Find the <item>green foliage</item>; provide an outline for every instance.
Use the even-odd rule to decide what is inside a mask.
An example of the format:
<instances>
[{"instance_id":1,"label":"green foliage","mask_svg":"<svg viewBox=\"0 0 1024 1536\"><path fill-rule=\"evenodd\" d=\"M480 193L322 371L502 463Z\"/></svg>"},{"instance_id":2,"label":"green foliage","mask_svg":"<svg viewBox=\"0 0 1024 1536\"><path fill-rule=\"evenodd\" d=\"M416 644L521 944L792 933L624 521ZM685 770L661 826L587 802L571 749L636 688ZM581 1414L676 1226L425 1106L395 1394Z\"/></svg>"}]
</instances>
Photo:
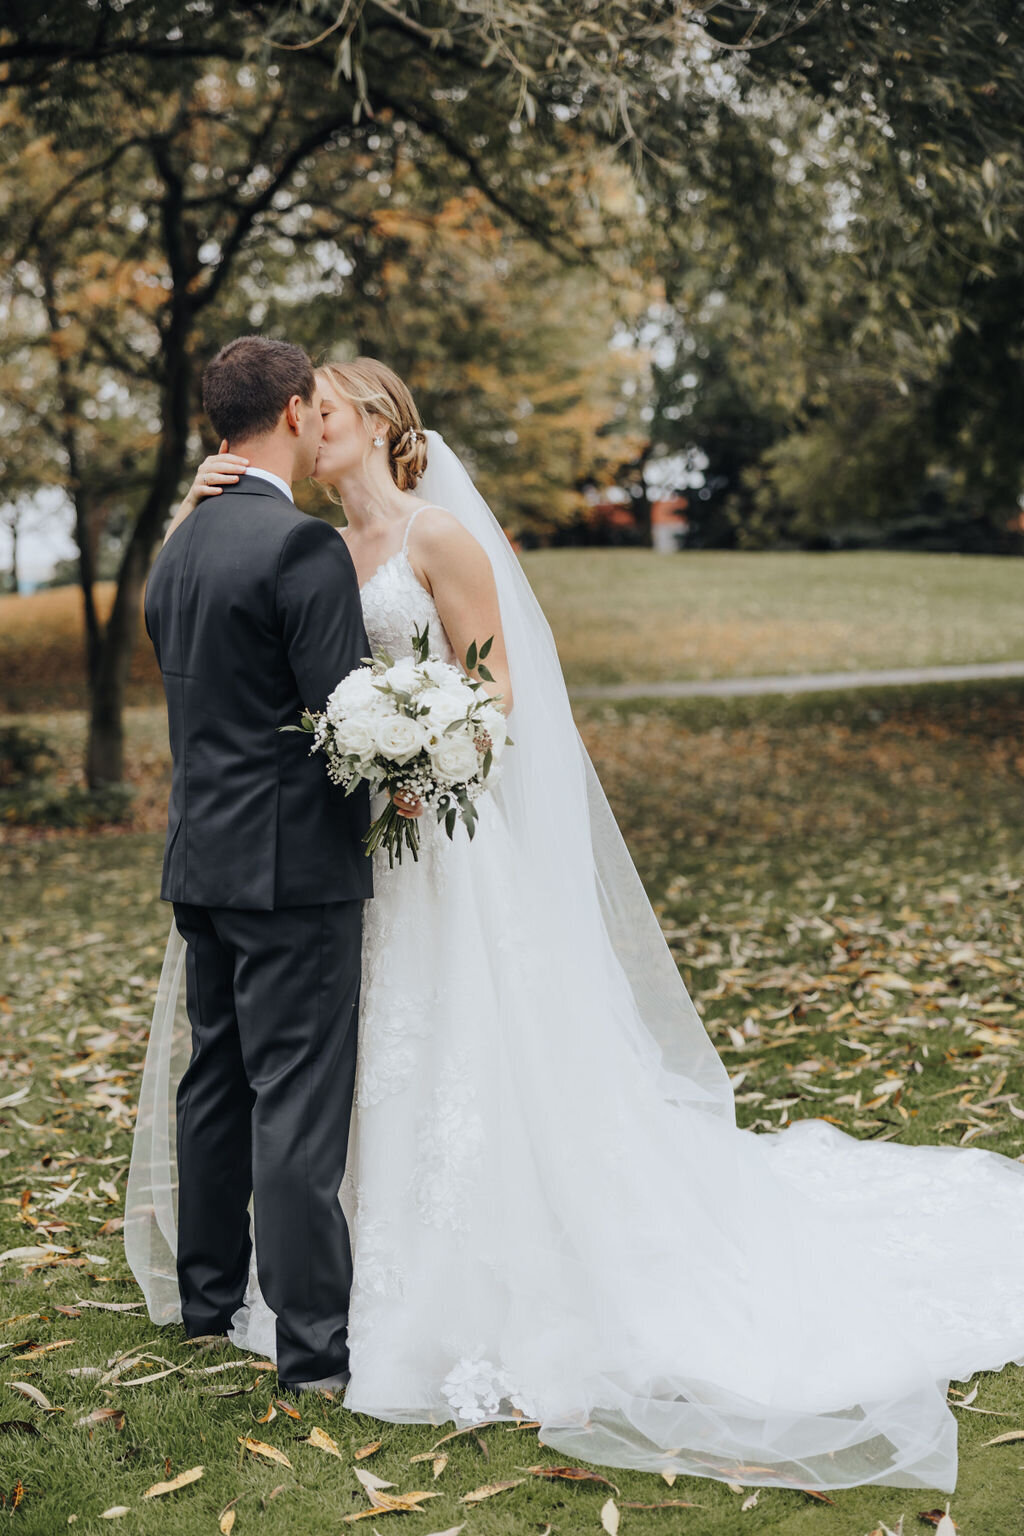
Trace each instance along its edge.
<instances>
[{"instance_id":1,"label":"green foliage","mask_svg":"<svg viewBox=\"0 0 1024 1536\"><path fill-rule=\"evenodd\" d=\"M94 829L102 825L127 821L134 792L125 786L110 786L101 791L92 791L81 785L65 785L55 781L54 772L61 762L60 755L50 738L34 728L8 723L0 726L0 823L10 826Z\"/></svg>"}]
</instances>

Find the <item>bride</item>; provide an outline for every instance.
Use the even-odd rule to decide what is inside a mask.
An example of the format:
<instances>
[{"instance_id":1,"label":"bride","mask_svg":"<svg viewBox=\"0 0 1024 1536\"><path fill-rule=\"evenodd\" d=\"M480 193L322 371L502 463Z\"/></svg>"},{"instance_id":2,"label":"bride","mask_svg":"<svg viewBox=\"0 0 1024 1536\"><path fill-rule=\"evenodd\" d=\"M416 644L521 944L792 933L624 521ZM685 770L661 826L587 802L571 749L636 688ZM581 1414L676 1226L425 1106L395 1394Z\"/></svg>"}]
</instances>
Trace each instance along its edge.
<instances>
[{"instance_id":1,"label":"bride","mask_svg":"<svg viewBox=\"0 0 1024 1536\"><path fill-rule=\"evenodd\" d=\"M386 1420L463 1424L527 1415L550 1447L591 1462L767 1485L831 1488L870 1483L954 1489L958 1430L945 1400L949 1381L1024 1359L1024 1166L990 1151L858 1142L819 1119L764 1136L737 1129L729 1080L682 983L574 725L551 633L506 537L441 434L423 430L409 391L384 364L365 358L320 370L325 436L314 477L343 503L371 643L411 655L413 630L428 623L433 652L449 660L493 632L494 689L504 695L515 745L504 757L502 783L481 800L475 841L423 819L421 860L392 868L376 855L376 898L366 906L356 1108L342 1199L355 1241L347 1408ZM126 1250L155 1322L180 1318L175 1270L174 1092L189 1050L180 979L182 945L172 926L144 1073L127 1199ZM230 1334L238 1345L272 1354L275 1320L259 1291L255 1254L248 1291ZM179 516L243 467L229 455L207 460Z\"/></svg>"}]
</instances>

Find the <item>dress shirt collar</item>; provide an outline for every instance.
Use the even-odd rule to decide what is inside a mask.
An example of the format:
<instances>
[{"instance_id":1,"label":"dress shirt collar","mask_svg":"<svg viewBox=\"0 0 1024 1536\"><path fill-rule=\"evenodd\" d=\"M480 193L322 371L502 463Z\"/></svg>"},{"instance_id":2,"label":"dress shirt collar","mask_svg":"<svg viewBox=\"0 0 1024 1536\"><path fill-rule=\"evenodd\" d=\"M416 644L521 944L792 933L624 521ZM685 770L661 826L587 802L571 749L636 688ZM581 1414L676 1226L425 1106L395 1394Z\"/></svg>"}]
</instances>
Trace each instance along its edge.
<instances>
[{"instance_id":1,"label":"dress shirt collar","mask_svg":"<svg viewBox=\"0 0 1024 1536\"><path fill-rule=\"evenodd\" d=\"M287 482L275 473L260 467L250 466L243 472L247 475L267 481L279 489L294 505L294 497L291 489Z\"/></svg>"}]
</instances>

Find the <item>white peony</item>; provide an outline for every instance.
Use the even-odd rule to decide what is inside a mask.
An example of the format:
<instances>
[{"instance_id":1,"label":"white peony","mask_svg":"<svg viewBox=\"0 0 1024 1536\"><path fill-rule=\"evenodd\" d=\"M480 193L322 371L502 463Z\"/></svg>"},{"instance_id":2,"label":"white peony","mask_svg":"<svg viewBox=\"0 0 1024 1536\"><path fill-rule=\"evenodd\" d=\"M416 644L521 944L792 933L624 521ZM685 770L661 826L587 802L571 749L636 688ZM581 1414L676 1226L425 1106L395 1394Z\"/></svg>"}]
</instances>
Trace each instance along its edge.
<instances>
[{"instance_id":1,"label":"white peony","mask_svg":"<svg viewBox=\"0 0 1024 1536\"><path fill-rule=\"evenodd\" d=\"M377 750L387 759L401 765L412 759L424 746L425 732L418 721L404 715L393 715L374 723Z\"/></svg>"},{"instance_id":2,"label":"white peony","mask_svg":"<svg viewBox=\"0 0 1024 1536\"><path fill-rule=\"evenodd\" d=\"M471 740L461 735L449 738L432 756L434 771L443 782L454 783L467 781L475 777L480 768L480 758Z\"/></svg>"},{"instance_id":3,"label":"white peony","mask_svg":"<svg viewBox=\"0 0 1024 1536\"><path fill-rule=\"evenodd\" d=\"M417 664L414 658L410 656L401 658L385 671L382 679L396 689L407 692L415 689L420 681L417 670Z\"/></svg>"}]
</instances>

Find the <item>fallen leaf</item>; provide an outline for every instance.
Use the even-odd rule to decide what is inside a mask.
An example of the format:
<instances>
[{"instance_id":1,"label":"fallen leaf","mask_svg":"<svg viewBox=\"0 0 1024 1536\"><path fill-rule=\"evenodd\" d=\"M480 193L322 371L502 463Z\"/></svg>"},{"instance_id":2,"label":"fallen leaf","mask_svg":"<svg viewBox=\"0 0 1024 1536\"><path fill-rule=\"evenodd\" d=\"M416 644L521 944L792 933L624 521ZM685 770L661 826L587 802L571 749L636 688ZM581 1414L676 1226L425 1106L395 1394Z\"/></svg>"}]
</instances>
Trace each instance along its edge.
<instances>
[{"instance_id":1,"label":"fallen leaf","mask_svg":"<svg viewBox=\"0 0 1024 1536\"><path fill-rule=\"evenodd\" d=\"M433 1477L435 1481L441 1476L447 1466L449 1458L446 1453L434 1459L432 1466Z\"/></svg>"},{"instance_id":2,"label":"fallen leaf","mask_svg":"<svg viewBox=\"0 0 1024 1536\"><path fill-rule=\"evenodd\" d=\"M112 1506L100 1514L98 1518L103 1519L114 1519L119 1518L130 1513L129 1507L125 1506Z\"/></svg>"},{"instance_id":3,"label":"fallen leaf","mask_svg":"<svg viewBox=\"0 0 1024 1536\"><path fill-rule=\"evenodd\" d=\"M755 1492L747 1497L741 1505L741 1512L746 1512L756 1507L758 1501L760 1490L755 1490Z\"/></svg>"},{"instance_id":4,"label":"fallen leaf","mask_svg":"<svg viewBox=\"0 0 1024 1536\"><path fill-rule=\"evenodd\" d=\"M439 1497L439 1493L428 1491L415 1491L401 1495L391 1495L375 1490L367 1490L371 1501L371 1508L341 1517L344 1523L350 1523L366 1518L372 1518L389 1512L416 1512L424 1500Z\"/></svg>"},{"instance_id":5,"label":"fallen leaf","mask_svg":"<svg viewBox=\"0 0 1024 1536\"><path fill-rule=\"evenodd\" d=\"M661 1475L666 1484L671 1488L677 1479L677 1474L673 1472L663 1471Z\"/></svg>"},{"instance_id":6,"label":"fallen leaf","mask_svg":"<svg viewBox=\"0 0 1024 1536\"><path fill-rule=\"evenodd\" d=\"M0 1421L0 1433L26 1433L33 1436L39 1436L41 1432L36 1426L28 1421L12 1420Z\"/></svg>"},{"instance_id":7,"label":"fallen leaf","mask_svg":"<svg viewBox=\"0 0 1024 1536\"><path fill-rule=\"evenodd\" d=\"M38 1345L20 1355L11 1356L12 1360L32 1360L75 1343L75 1340L66 1339Z\"/></svg>"},{"instance_id":8,"label":"fallen leaf","mask_svg":"<svg viewBox=\"0 0 1024 1536\"><path fill-rule=\"evenodd\" d=\"M524 1479L517 1479L484 1485L463 1496L460 1501L465 1504L477 1503L520 1485L526 1480Z\"/></svg>"},{"instance_id":9,"label":"fallen leaf","mask_svg":"<svg viewBox=\"0 0 1024 1536\"><path fill-rule=\"evenodd\" d=\"M804 1488L799 1490L812 1499L831 1505L835 1506L835 1501L821 1492L808 1488Z\"/></svg>"},{"instance_id":10,"label":"fallen leaf","mask_svg":"<svg viewBox=\"0 0 1024 1536\"><path fill-rule=\"evenodd\" d=\"M646 1503L630 1501L623 1501L621 1508L628 1508L649 1510L675 1508L698 1508L703 1506L686 1501L678 1500L670 1500L654 1503Z\"/></svg>"},{"instance_id":11,"label":"fallen leaf","mask_svg":"<svg viewBox=\"0 0 1024 1536\"><path fill-rule=\"evenodd\" d=\"M263 1424L271 1422L277 1415L277 1410L272 1400L268 1405L266 1412L262 1415L255 1419L255 1423Z\"/></svg>"},{"instance_id":12,"label":"fallen leaf","mask_svg":"<svg viewBox=\"0 0 1024 1536\"><path fill-rule=\"evenodd\" d=\"M380 1449L383 1443L383 1440L377 1440L357 1449L354 1453L354 1458L358 1461L366 1458L372 1455Z\"/></svg>"},{"instance_id":13,"label":"fallen leaf","mask_svg":"<svg viewBox=\"0 0 1024 1536\"><path fill-rule=\"evenodd\" d=\"M204 1469L201 1465L192 1468L167 1481L158 1482L145 1491L143 1498L150 1498L162 1496L179 1490L197 1481L203 1476Z\"/></svg>"},{"instance_id":14,"label":"fallen leaf","mask_svg":"<svg viewBox=\"0 0 1024 1536\"><path fill-rule=\"evenodd\" d=\"M218 1528L221 1536L229 1536L233 1529L236 1517L235 1506L240 1496L228 1502L220 1512Z\"/></svg>"},{"instance_id":15,"label":"fallen leaf","mask_svg":"<svg viewBox=\"0 0 1024 1536\"><path fill-rule=\"evenodd\" d=\"M251 1452L264 1458L292 1469L292 1464L285 1454L276 1448L263 1442L247 1437L237 1436L238 1443Z\"/></svg>"},{"instance_id":16,"label":"fallen leaf","mask_svg":"<svg viewBox=\"0 0 1024 1536\"><path fill-rule=\"evenodd\" d=\"M331 1454L341 1459L340 1451L335 1441L325 1432L317 1427L313 1427L305 1441L313 1446Z\"/></svg>"},{"instance_id":17,"label":"fallen leaf","mask_svg":"<svg viewBox=\"0 0 1024 1536\"><path fill-rule=\"evenodd\" d=\"M278 1408L294 1421L301 1421L301 1413L279 1397L275 1401Z\"/></svg>"},{"instance_id":18,"label":"fallen leaf","mask_svg":"<svg viewBox=\"0 0 1024 1536\"><path fill-rule=\"evenodd\" d=\"M17 1381L11 1381L6 1384L13 1390L46 1411L51 1412L63 1412L63 1408L55 1408L43 1392L29 1383Z\"/></svg>"},{"instance_id":19,"label":"fallen leaf","mask_svg":"<svg viewBox=\"0 0 1024 1536\"><path fill-rule=\"evenodd\" d=\"M394 1488L396 1484L383 1480L365 1469L353 1468L354 1474L362 1486L369 1492L379 1491Z\"/></svg>"},{"instance_id":20,"label":"fallen leaf","mask_svg":"<svg viewBox=\"0 0 1024 1536\"><path fill-rule=\"evenodd\" d=\"M124 1426L124 1410L110 1407L98 1407L88 1414L75 1421L75 1426L79 1427L93 1423L111 1423L116 1430L121 1431Z\"/></svg>"},{"instance_id":21,"label":"fallen leaf","mask_svg":"<svg viewBox=\"0 0 1024 1536\"><path fill-rule=\"evenodd\" d=\"M618 1536L620 1520L620 1513L614 1499L610 1497L602 1507L600 1514L601 1524L608 1536Z\"/></svg>"},{"instance_id":22,"label":"fallen leaf","mask_svg":"<svg viewBox=\"0 0 1024 1536\"><path fill-rule=\"evenodd\" d=\"M990 1446L1008 1443L1019 1442L1024 1440L1024 1430L1014 1430L1007 1432L988 1441L983 1443L983 1446Z\"/></svg>"},{"instance_id":23,"label":"fallen leaf","mask_svg":"<svg viewBox=\"0 0 1024 1536\"><path fill-rule=\"evenodd\" d=\"M551 1480L563 1480L577 1482L591 1482L609 1487L618 1495L619 1488L606 1478L587 1469L570 1466L535 1466L524 1469L531 1475Z\"/></svg>"}]
</instances>

